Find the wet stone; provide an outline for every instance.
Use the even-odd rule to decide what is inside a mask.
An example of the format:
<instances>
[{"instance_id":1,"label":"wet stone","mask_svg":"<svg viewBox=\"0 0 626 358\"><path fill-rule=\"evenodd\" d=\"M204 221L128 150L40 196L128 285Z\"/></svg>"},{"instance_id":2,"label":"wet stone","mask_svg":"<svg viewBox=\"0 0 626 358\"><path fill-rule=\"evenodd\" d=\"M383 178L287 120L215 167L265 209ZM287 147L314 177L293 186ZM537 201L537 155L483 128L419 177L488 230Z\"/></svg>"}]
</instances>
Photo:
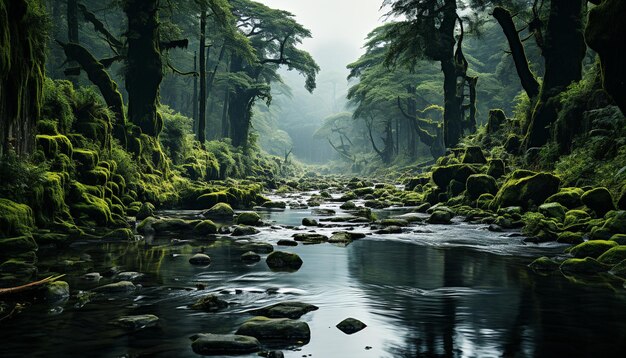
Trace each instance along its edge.
<instances>
[{"instance_id":1,"label":"wet stone","mask_svg":"<svg viewBox=\"0 0 626 358\"><path fill-rule=\"evenodd\" d=\"M253 353L260 350L260 342L254 337L242 335L224 334L213 334L207 333L205 334L198 334L191 337L192 341L192 349L196 354L205 355L222 355L220 354L231 355Z\"/></svg>"},{"instance_id":2,"label":"wet stone","mask_svg":"<svg viewBox=\"0 0 626 358\"><path fill-rule=\"evenodd\" d=\"M336 325L337 328L343 332L349 335L360 331L366 327L367 327L367 325L360 321L356 319L352 318L347 318L342 321Z\"/></svg>"},{"instance_id":3,"label":"wet stone","mask_svg":"<svg viewBox=\"0 0 626 358\"><path fill-rule=\"evenodd\" d=\"M303 262L301 258L297 254L279 251L275 251L269 255L266 259L267 264L270 269L277 270L298 270L302 266Z\"/></svg>"},{"instance_id":4,"label":"wet stone","mask_svg":"<svg viewBox=\"0 0 626 358\"><path fill-rule=\"evenodd\" d=\"M264 316L270 318L284 318L297 319L305 314L313 311L318 310L318 307L310 304L299 302L283 302L255 310L250 312L259 316Z\"/></svg>"},{"instance_id":5,"label":"wet stone","mask_svg":"<svg viewBox=\"0 0 626 358\"><path fill-rule=\"evenodd\" d=\"M132 292L136 290L136 286L132 282L128 281L122 281L118 282L101 286L94 289L95 292L104 293L110 293L114 294L121 293L128 293Z\"/></svg>"},{"instance_id":6,"label":"wet stone","mask_svg":"<svg viewBox=\"0 0 626 358\"><path fill-rule=\"evenodd\" d=\"M232 236L245 236L258 234L260 231L257 229L251 226L235 226L232 233Z\"/></svg>"},{"instance_id":7,"label":"wet stone","mask_svg":"<svg viewBox=\"0 0 626 358\"><path fill-rule=\"evenodd\" d=\"M207 265L211 263L211 259L208 255L200 253L193 255L189 260L189 263L193 265Z\"/></svg>"},{"instance_id":8,"label":"wet stone","mask_svg":"<svg viewBox=\"0 0 626 358\"><path fill-rule=\"evenodd\" d=\"M261 258L258 254L252 251L248 251L240 256L241 261L248 263L252 263L259 262Z\"/></svg>"},{"instance_id":9,"label":"wet stone","mask_svg":"<svg viewBox=\"0 0 626 358\"><path fill-rule=\"evenodd\" d=\"M308 343L310 340L310 329L307 323L286 318L270 318L259 316L251 319L247 321L237 330L236 334L251 336L263 341L268 341L275 344L280 343L288 344L299 343Z\"/></svg>"},{"instance_id":10,"label":"wet stone","mask_svg":"<svg viewBox=\"0 0 626 358\"><path fill-rule=\"evenodd\" d=\"M282 239L277 242L277 245L282 246L289 246L291 247L299 245L297 244L299 243L293 240Z\"/></svg>"},{"instance_id":11,"label":"wet stone","mask_svg":"<svg viewBox=\"0 0 626 358\"><path fill-rule=\"evenodd\" d=\"M208 312L214 312L228 307L228 302L221 299L217 296L213 294L202 297L190 306L190 308L196 310L200 310Z\"/></svg>"},{"instance_id":12,"label":"wet stone","mask_svg":"<svg viewBox=\"0 0 626 358\"><path fill-rule=\"evenodd\" d=\"M157 325L159 319L157 316L150 314L144 314L146 315L141 315L127 316L121 317L112 322L114 324L124 328L132 330L136 330L144 328L153 327Z\"/></svg>"}]
</instances>

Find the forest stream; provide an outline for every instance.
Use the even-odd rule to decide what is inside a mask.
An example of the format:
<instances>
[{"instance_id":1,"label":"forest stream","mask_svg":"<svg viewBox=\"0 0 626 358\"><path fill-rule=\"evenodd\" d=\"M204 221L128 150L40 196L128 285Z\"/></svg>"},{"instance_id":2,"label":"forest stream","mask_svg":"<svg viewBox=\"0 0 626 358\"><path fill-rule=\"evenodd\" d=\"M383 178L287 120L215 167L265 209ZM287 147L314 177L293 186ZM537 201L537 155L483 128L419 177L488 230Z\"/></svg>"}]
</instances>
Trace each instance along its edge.
<instances>
[{"instance_id":1,"label":"forest stream","mask_svg":"<svg viewBox=\"0 0 626 358\"><path fill-rule=\"evenodd\" d=\"M522 236L515 231L491 232L483 225L465 223L462 217L453 218L453 225L411 224L396 234L375 234L370 225L339 222L329 216L315 215L336 212L332 217L352 217L335 202L326 202L315 209L259 210L264 223L257 234L245 238L219 234L209 239L195 239L176 232L129 242L75 242L66 251L40 249L40 267L48 267L67 274L65 278L72 288L71 298L59 302L36 305L22 313L14 324L1 327L3 357L65 357L76 356L105 357L197 357L191 348L190 337L198 333L230 334L252 317L251 310L286 301L306 302L319 308L300 317L310 328L310 341L262 345L267 349L281 349L285 357L405 357L428 356L490 357L503 356L612 356L625 349L626 315L626 291L613 288L608 275L583 284L557 273L542 276L526 267L535 257L560 255L565 245L554 243L525 243ZM251 243L270 243L273 249L299 254L304 264L296 272L272 272L265 261L267 254L261 254L261 261L250 264L242 262L241 255ZM336 231L365 233L366 237L341 245L322 243L313 245L281 246L278 242L311 230L329 237ZM229 305L213 312L194 310L188 307L206 294L215 294ZM121 316L154 314L158 321L131 329L114 324ZM118 293L87 293L94 288L121 280L133 281L137 289ZM361 331L347 336L334 326L350 316L368 325ZM410 207L373 210L378 218L394 217L413 211ZM158 216L191 219L199 218L199 211L161 211ZM191 265L188 259L200 250L212 257L207 266ZM313 192L269 197L275 201L306 200ZM303 218L314 218L321 223L315 228L300 226Z\"/></svg>"}]
</instances>

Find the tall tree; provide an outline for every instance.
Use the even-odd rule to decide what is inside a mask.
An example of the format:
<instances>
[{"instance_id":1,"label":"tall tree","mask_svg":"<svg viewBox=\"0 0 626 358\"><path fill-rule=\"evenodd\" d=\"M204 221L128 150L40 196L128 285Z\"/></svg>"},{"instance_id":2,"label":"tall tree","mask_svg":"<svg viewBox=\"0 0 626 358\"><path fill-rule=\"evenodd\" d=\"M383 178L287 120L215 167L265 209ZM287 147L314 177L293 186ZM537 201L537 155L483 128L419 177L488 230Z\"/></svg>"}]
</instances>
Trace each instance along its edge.
<instances>
[{"instance_id":1,"label":"tall tree","mask_svg":"<svg viewBox=\"0 0 626 358\"><path fill-rule=\"evenodd\" d=\"M206 5L201 3L200 18L200 30L199 53L199 65L200 69L199 76L199 99L198 126L196 134L196 138L200 143L203 148L206 137L205 131L206 123L206 102L207 98L206 89L206 34L207 12Z\"/></svg>"},{"instance_id":2,"label":"tall tree","mask_svg":"<svg viewBox=\"0 0 626 358\"><path fill-rule=\"evenodd\" d=\"M582 61L585 55L586 47L583 34L583 12L587 0L551 0L547 25L542 37L544 42L540 44L545 63L545 73L540 95L533 113L525 140L525 148L544 146L550 138L551 128L557 117L559 102L558 95L572 83L581 79L582 73Z\"/></svg>"},{"instance_id":3,"label":"tall tree","mask_svg":"<svg viewBox=\"0 0 626 358\"><path fill-rule=\"evenodd\" d=\"M237 19L237 26L240 30L249 40L257 56L246 58L237 53L232 53L230 57L230 74L228 80L231 85L231 90L229 97L228 111L230 124L230 136L234 146L243 147L247 146L252 113L252 107L257 99L265 99L267 103L271 102L270 88L272 82L281 81L277 71L280 66L286 66L288 70L295 70L305 76L305 88L311 92L316 88L315 78L320 69L309 53L297 48L303 39L311 36L311 32L295 21L294 15L286 11L272 9L262 4L247 0L233 0L233 13Z\"/></svg>"}]
</instances>

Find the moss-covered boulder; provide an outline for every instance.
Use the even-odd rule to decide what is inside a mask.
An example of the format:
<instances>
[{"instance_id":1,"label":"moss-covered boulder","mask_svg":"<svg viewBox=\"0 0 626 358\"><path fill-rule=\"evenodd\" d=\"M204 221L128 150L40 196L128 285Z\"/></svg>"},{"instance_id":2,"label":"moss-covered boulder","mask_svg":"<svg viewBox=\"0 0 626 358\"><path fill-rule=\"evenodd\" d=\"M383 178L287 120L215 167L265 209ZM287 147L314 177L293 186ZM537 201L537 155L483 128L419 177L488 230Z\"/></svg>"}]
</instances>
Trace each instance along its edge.
<instances>
[{"instance_id":1,"label":"moss-covered boulder","mask_svg":"<svg viewBox=\"0 0 626 358\"><path fill-rule=\"evenodd\" d=\"M66 136L62 135L37 135L36 138L37 147L43 151L47 159L53 160L59 156L59 154L63 154L72 159L73 153L73 146L70 141Z\"/></svg>"},{"instance_id":2,"label":"moss-covered boulder","mask_svg":"<svg viewBox=\"0 0 626 358\"><path fill-rule=\"evenodd\" d=\"M191 309L204 311L209 312L215 312L228 307L229 304L214 294L211 294L204 296L199 299L188 307L192 308Z\"/></svg>"},{"instance_id":3,"label":"moss-covered boulder","mask_svg":"<svg viewBox=\"0 0 626 358\"><path fill-rule=\"evenodd\" d=\"M259 316L246 321L237 331L235 334L255 337L261 341L276 343L293 343L304 344L310 342L310 329L307 323L301 321L284 318L270 318Z\"/></svg>"},{"instance_id":4,"label":"moss-covered boulder","mask_svg":"<svg viewBox=\"0 0 626 358\"><path fill-rule=\"evenodd\" d=\"M584 193L582 189L575 187L565 187L567 188L562 188L559 192L553 195L546 199L545 203L552 203L554 202L559 203L569 209L577 208L583 205L581 198Z\"/></svg>"},{"instance_id":5,"label":"moss-covered boulder","mask_svg":"<svg viewBox=\"0 0 626 358\"><path fill-rule=\"evenodd\" d=\"M606 220L603 229L605 229L609 232L613 234L621 233L622 234L626 234L626 211L612 211L605 216Z\"/></svg>"},{"instance_id":6,"label":"moss-covered boulder","mask_svg":"<svg viewBox=\"0 0 626 358\"><path fill-rule=\"evenodd\" d=\"M260 224L261 220L261 218L259 214L255 212L251 211L249 212L243 212L238 215L236 219L236 223L240 225L248 225L255 226Z\"/></svg>"},{"instance_id":7,"label":"moss-covered boulder","mask_svg":"<svg viewBox=\"0 0 626 358\"><path fill-rule=\"evenodd\" d=\"M558 234L557 241L559 243L576 245L580 244L584 242L583 236L581 233L577 232L566 231Z\"/></svg>"},{"instance_id":8,"label":"moss-covered boulder","mask_svg":"<svg viewBox=\"0 0 626 358\"><path fill-rule=\"evenodd\" d=\"M609 190L603 187L599 187L585 192L581 197L583 204L595 212L597 216L602 217L608 212L615 209L613 198Z\"/></svg>"},{"instance_id":9,"label":"moss-covered boulder","mask_svg":"<svg viewBox=\"0 0 626 358\"><path fill-rule=\"evenodd\" d=\"M266 258L266 262L269 268L273 270L288 270L288 271L300 269L303 263L302 259L298 255L294 253L290 253L281 251L274 251Z\"/></svg>"},{"instance_id":10,"label":"moss-covered boulder","mask_svg":"<svg viewBox=\"0 0 626 358\"><path fill-rule=\"evenodd\" d=\"M212 235L217 234L218 230L217 226L213 221L209 220L203 220L196 225L193 230L194 234L202 236L207 235Z\"/></svg>"},{"instance_id":11,"label":"moss-covered boulder","mask_svg":"<svg viewBox=\"0 0 626 358\"><path fill-rule=\"evenodd\" d=\"M355 210L357 207L355 203L353 201L349 200L342 204L341 203L340 209L345 210Z\"/></svg>"},{"instance_id":12,"label":"moss-covered boulder","mask_svg":"<svg viewBox=\"0 0 626 358\"><path fill-rule=\"evenodd\" d=\"M443 190L447 190L450 183L453 180L463 183L467 182L468 177L479 172L479 168L477 165L467 164L450 164L452 165L439 166L434 169L432 173L432 180L437 186Z\"/></svg>"},{"instance_id":13,"label":"moss-covered boulder","mask_svg":"<svg viewBox=\"0 0 626 358\"><path fill-rule=\"evenodd\" d=\"M288 301L286 302L282 302L258 309L250 312L255 315L262 316L270 318L282 318L297 319L307 313L318 310L317 306L305 303L292 301Z\"/></svg>"},{"instance_id":14,"label":"moss-covered boulder","mask_svg":"<svg viewBox=\"0 0 626 358\"><path fill-rule=\"evenodd\" d=\"M618 246L617 242L605 240L591 240L586 242L579 244L566 250L570 254L577 258L583 258L588 257L597 258L604 253L614 247Z\"/></svg>"},{"instance_id":15,"label":"moss-covered boulder","mask_svg":"<svg viewBox=\"0 0 626 358\"><path fill-rule=\"evenodd\" d=\"M566 208L558 202L554 202L550 203L545 203L539 206L539 212L547 217L554 218L560 221L560 222L564 221L566 212Z\"/></svg>"},{"instance_id":16,"label":"moss-covered boulder","mask_svg":"<svg viewBox=\"0 0 626 358\"><path fill-rule=\"evenodd\" d=\"M102 191L96 186L86 186L79 183L73 183L71 186L69 200L70 212L77 222L86 225L91 225L106 226L114 221L111 213L111 209L108 202L104 200Z\"/></svg>"},{"instance_id":17,"label":"moss-covered boulder","mask_svg":"<svg viewBox=\"0 0 626 358\"><path fill-rule=\"evenodd\" d=\"M19 204L7 199L0 198L0 237L9 237L29 234L35 227L33 212L29 206L23 204Z\"/></svg>"},{"instance_id":18,"label":"moss-covered boulder","mask_svg":"<svg viewBox=\"0 0 626 358\"><path fill-rule=\"evenodd\" d=\"M155 208L153 204L148 202L143 202L145 203L142 203L136 215L135 215L137 220L143 220L154 215Z\"/></svg>"},{"instance_id":19,"label":"moss-covered boulder","mask_svg":"<svg viewBox=\"0 0 626 358\"><path fill-rule=\"evenodd\" d=\"M626 246L615 246L610 249L598 257L598 261L604 264L615 265L624 260L626 260Z\"/></svg>"},{"instance_id":20,"label":"moss-covered boulder","mask_svg":"<svg viewBox=\"0 0 626 358\"><path fill-rule=\"evenodd\" d=\"M564 261L560 266L560 270L565 274L593 274L602 272L606 272L612 267L599 262L595 259L591 257L587 257L583 259L579 258L568 259Z\"/></svg>"},{"instance_id":21,"label":"moss-covered boulder","mask_svg":"<svg viewBox=\"0 0 626 358\"><path fill-rule=\"evenodd\" d=\"M488 174L496 179L498 179L506 174L506 167L504 161L500 159L491 159L488 164L487 176Z\"/></svg>"},{"instance_id":22,"label":"moss-covered boulder","mask_svg":"<svg viewBox=\"0 0 626 358\"><path fill-rule=\"evenodd\" d=\"M549 258L544 256L537 259L532 262L529 266L533 271L554 271L558 269L559 269L560 264L557 262Z\"/></svg>"},{"instance_id":23,"label":"moss-covered boulder","mask_svg":"<svg viewBox=\"0 0 626 358\"><path fill-rule=\"evenodd\" d=\"M434 210L431 215L427 221L432 224L450 224L453 217L454 216L450 211L446 210Z\"/></svg>"},{"instance_id":24,"label":"moss-covered boulder","mask_svg":"<svg viewBox=\"0 0 626 358\"><path fill-rule=\"evenodd\" d=\"M261 206L268 209L284 209L286 208L286 204L285 202L277 201L268 201L264 203Z\"/></svg>"},{"instance_id":25,"label":"moss-covered boulder","mask_svg":"<svg viewBox=\"0 0 626 358\"><path fill-rule=\"evenodd\" d=\"M494 198L493 205L498 208L513 206L520 206L526 209L531 207L541 205L549 197L557 192L561 181L558 176L548 173L525 173L518 170L512 174L502 187Z\"/></svg>"},{"instance_id":26,"label":"moss-covered boulder","mask_svg":"<svg viewBox=\"0 0 626 358\"><path fill-rule=\"evenodd\" d=\"M467 164L486 164L487 161L483 152L481 148L476 146L466 148L463 156L461 162Z\"/></svg>"},{"instance_id":27,"label":"moss-covered boulder","mask_svg":"<svg viewBox=\"0 0 626 358\"><path fill-rule=\"evenodd\" d=\"M626 245L626 234L614 234L610 239L610 241L613 241L619 244L620 245Z\"/></svg>"},{"instance_id":28,"label":"moss-covered boulder","mask_svg":"<svg viewBox=\"0 0 626 358\"><path fill-rule=\"evenodd\" d=\"M620 277L624 279L626 279L626 260L624 260L613 266L613 267L609 272L614 275Z\"/></svg>"},{"instance_id":29,"label":"moss-covered boulder","mask_svg":"<svg viewBox=\"0 0 626 358\"><path fill-rule=\"evenodd\" d=\"M76 165L77 170L82 171L86 171L91 170L95 168L99 161L99 154L95 151L84 149L75 149L73 152L73 159Z\"/></svg>"},{"instance_id":30,"label":"moss-covered boulder","mask_svg":"<svg viewBox=\"0 0 626 358\"><path fill-rule=\"evenodd\" d=\"M234 215L234 211L230 205L226 203L217 203L208 210L204 211L202 214L203 217L211 219L221 219L223 220L228 219L228 220L232 219Z\"/></svg>"},{"instance_id":31,"label":"moss-covered boulder","mask_svg":"<svg viewBox=\"0 0 626 358\"><path fill-rule=\"evenodd\" d=\"M584 223L588 222L591 218L591 216L586 212L582 210L570 210L565 213L564 225L567 226L565 227L572 225L580 223Z\"/></svg>"},{"instance_id":32,"label":"moss-covered boulder","mask_svg":"<svg viewBox=\"0 0 626 358\"><path fill-rule=\"evenodd\" d=\"M466 184L466 192L470 199L475 200L479 198L483 194L490 194L495 195L498 190L496 180L492 176L484 174L476 174L468 177Z\"/></svg>"}]
</instances>

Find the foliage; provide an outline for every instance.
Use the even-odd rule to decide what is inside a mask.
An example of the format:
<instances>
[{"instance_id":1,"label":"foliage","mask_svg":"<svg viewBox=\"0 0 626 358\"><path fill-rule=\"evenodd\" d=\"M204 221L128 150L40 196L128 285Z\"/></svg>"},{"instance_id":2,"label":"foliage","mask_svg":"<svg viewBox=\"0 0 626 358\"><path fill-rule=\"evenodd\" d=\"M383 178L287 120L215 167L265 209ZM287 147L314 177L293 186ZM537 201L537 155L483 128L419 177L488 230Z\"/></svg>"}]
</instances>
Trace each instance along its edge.
<instances>
[{"instance_id":1,"label":"foliage","mask_svg":"<svg viewBox=\"0 0 626 358\"><path fill-rule=\"evenodd\" d=\"M46 162L35 164L29 160L25 160L21 158L13 151L9 151L6 155L0 158L0 186L0 197L7 198L19 203L25 203L33 188L42 185L45 181L45 173L49 170L49 166Z\"/></svg>"},{"instance_id":2,"label":"foliage","mask_svg":"<svg viewBox=\"0 0 626 358\"><path fill-rule=\"evenodd\" d=\"M163 119L163 129L159 137L162 146L174 164L182 164L187 157L191 154L193 147L192 119L174 111L170 108L166 106L160 106L159 111Z\"/></svg>"}]
</instances>

